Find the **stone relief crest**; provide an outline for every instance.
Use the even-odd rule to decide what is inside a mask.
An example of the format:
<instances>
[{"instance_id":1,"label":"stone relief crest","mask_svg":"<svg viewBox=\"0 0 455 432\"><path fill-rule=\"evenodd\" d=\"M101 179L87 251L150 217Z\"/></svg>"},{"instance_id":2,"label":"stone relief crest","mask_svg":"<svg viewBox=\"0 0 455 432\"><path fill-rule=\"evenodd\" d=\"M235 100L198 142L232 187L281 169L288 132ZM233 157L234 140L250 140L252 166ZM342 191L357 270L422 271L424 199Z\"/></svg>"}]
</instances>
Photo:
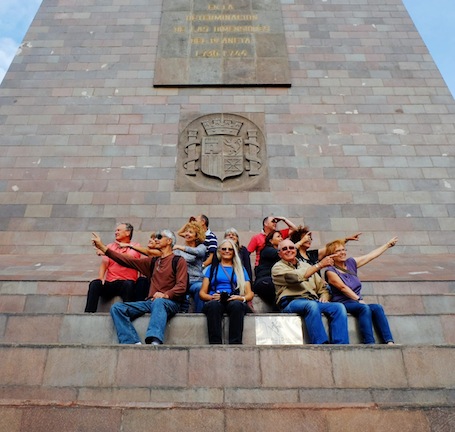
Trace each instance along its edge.
<instances>
[{"instance_id":1,"label":"stone relief crest","mask_svg":"<svg viewBox=\"0 0 455 432\"><path fill-rule=\"evenodd\" d=\"M239 137L226 137L222 136L206 137L202 138L201 161L201 171L208 176L218 177L222 182L225 178L240 175L243 171L243 140Z\"/></svg>"},{"instance_id":2,"label":"stone relief crest","mask_svg":"<svg viewBox=\"0 0 455 432\"><path fill-rule=\"evenodd\" d=\"M248 118L235 114L210 114L198 118L193 121L180 133L179 148L183 148L181 167L182 173L193 186L191 190L200 188L214 190L249 188L256 186L261 180L257 178L265 172L265 141L260 127ZM178 190L187 190L181 182L177 182ZM230 178L241 184L229 183Z\"/></svg>"}]
</instances>

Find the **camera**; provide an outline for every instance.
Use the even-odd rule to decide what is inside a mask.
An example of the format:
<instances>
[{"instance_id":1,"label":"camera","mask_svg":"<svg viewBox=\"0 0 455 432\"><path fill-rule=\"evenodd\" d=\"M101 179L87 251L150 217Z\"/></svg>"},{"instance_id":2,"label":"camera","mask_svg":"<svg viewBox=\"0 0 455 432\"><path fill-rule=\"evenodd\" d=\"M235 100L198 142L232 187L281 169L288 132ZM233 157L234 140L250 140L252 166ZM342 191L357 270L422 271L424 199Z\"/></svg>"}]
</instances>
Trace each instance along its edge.
<instances>
[{"instance_id":1,"label":"camera","mask_svg":"<svg viewBox=\"0 0 455 432\"><path fill-rule=\"evenodd\" d=\"M220 302L223 303L227 303L230 296L230 294L229 293L225 291L221 291L220 294Z\"/></svg>"}]
</instances>

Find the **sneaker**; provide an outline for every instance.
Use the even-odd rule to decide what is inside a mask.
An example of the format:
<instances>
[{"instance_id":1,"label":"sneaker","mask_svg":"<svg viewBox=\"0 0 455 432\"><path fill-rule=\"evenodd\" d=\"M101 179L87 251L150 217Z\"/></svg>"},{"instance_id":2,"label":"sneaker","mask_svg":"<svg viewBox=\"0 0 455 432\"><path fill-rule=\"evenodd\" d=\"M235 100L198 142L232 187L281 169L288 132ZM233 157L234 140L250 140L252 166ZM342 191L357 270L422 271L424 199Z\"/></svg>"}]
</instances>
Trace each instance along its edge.
<instances>
[{"instance_id":1,"label":"sneaker","mask_svg":"<svg viewBox=\"0 0 455 432\"><path fill-rule=\"evenodd\" d=\"M154 337L148 337L145 339L145 343L148 344L157 345L161 345L162 343L158 338Z\"/></svg>"}]
</instances>

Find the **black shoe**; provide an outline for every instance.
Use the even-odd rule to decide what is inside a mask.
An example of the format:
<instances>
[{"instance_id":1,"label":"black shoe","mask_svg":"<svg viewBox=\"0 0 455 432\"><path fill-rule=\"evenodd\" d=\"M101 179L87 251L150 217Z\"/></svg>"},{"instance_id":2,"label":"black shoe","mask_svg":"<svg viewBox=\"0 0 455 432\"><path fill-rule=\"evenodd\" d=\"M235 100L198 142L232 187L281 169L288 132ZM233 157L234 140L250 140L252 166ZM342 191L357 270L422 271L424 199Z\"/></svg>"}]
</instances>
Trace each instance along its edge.
<instances>
[{"instance_id":1,"label":"black shoe","mask_svg":"<svg viewBox=\"0 0 455 432\"><path fill-rule=\"evenodd\" d=\"M148 344L156 345L160 345L163 343L158 338L154 337L148 337L145 339L145 343Z\"/></svg>"}]
</instances>

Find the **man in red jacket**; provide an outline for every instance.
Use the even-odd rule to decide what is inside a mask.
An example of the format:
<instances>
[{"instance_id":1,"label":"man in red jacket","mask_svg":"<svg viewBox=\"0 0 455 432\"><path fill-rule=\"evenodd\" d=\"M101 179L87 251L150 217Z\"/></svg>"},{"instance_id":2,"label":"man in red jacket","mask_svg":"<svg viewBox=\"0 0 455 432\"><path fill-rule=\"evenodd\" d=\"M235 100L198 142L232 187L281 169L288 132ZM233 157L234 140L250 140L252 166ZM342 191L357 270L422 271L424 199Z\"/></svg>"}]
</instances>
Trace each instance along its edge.
<instances>
[{"instance_id":1,"label":"man in red jacket","mask_svg":"<svg viewBox=\"0 0 455 432\"><path fill-rule=\"evenodd\" d=\"M247 248L251 255L254 251L256 255L255 260L255 270L259 263L260 255L261 250L265 247L265 239L268 234L273 231L277 231L277 224L281 221L287 225L286 229L279 230L281 234L283 239L287 238L293 232L297 229L296 225L288 219L284 217L280 216L268 216L263 219L263 230L259 233L254 235L251 239L247 247Z\"/></svg>"}]
</instances>

